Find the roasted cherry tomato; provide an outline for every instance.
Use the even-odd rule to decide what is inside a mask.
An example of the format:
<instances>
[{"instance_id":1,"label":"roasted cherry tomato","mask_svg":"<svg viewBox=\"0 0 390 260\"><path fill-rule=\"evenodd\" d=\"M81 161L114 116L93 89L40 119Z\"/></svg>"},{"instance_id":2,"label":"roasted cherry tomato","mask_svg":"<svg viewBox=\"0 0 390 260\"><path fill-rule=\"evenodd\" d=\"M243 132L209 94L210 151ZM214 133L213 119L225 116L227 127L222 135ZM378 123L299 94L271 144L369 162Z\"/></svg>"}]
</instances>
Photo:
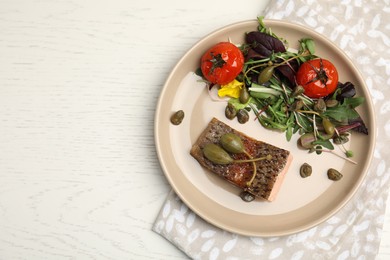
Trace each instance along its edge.
<instances>
[{"instance_id":1,"label":"roasted cherry tomato","mask_svg":"<svg viewBox=\"0 0 390 260\"><path fill-rule=\"evenodd\" d=\"M319 98L324 97L334 92L337 87L338 83L338 73L334 65L328 60L319 58L319 59L310 60L302 64L298 70L296 77L297 84L302 86L305 90L304 94L312 98Z\"/></svg>"},{"instance_id":2,"label":"roasted cherry tomato","mask_svg":"<svg viewBox=\"0 0 390 260\"><path fill-rule=\"evenodd\" d=\"M212 47L202 56L201 61L201 69L204 77L209 81L216 84L223 85L228 83L234 80L238 75L242 71L244 63L244 57L241 51L238 47L233 44L229 42L220 42Z\"/></svg>"}]
</instances>

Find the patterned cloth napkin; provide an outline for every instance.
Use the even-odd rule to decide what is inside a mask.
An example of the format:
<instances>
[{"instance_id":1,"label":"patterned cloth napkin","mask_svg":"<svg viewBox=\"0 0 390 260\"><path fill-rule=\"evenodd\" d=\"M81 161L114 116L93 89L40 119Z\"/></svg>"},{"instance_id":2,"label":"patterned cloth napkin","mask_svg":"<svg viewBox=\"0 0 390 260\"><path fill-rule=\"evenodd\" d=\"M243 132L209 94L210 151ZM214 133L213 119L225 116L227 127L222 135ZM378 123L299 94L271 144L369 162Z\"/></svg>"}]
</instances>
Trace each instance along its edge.
<instances>
[{"instance_id":1,"label":"patterned cloth napkin","mask_svg":"<svg viewBox=\"0 0 390 260\"><path fill-rule=\"evenodd\" d=\"M288 236L268 238L248 237L230 233L213 226L194 214L173 192L170 193L155 222L153 229L175 245L190 257L196 259L356 259L373 259L377 254L380 242L389 187L390 166L390 92L390 0L346 0L336 1L319 0L277 0L270 2L264 13L265 18L286 20L308 26L328 37L348 54L361 71L369 89L377 113L378 140L370 169L364 182L350 202L338 213L323 223L308 230Z\"/></svg>"}]
</instances>

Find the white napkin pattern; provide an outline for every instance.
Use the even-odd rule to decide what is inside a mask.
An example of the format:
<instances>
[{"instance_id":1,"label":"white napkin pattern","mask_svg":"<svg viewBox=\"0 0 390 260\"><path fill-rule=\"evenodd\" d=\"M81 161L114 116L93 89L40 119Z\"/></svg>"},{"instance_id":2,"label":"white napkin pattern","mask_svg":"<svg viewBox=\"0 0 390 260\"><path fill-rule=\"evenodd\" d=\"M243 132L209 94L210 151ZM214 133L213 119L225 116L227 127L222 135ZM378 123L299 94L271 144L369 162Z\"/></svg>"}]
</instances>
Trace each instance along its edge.
<instances>
[{"instance_id":1,"label":"white napkin pattern","mask_svg":"<svg viewBox=\"0 0 390 260\"><path fill-rule=\"evenodd\" d=\"M390 143L390 0L369 1L365 0L321 1L307 0L279 0L271 2L265 11L265 18L286 20L308 26L328 37L347 53L361 71L365 79L375 106L378 127L377 131L378 139L372 164L364 182L350 202L338 213L323 223L306 231L289 236L268 238L247 237L226 232L208 223L196 215L178 198L174 192L170 193L152 228L175 245L190 257L196 259L356 259L374 259L379 247L389 186L390 170L390 151L388 147Z\"/></svg>"}]
</instances>

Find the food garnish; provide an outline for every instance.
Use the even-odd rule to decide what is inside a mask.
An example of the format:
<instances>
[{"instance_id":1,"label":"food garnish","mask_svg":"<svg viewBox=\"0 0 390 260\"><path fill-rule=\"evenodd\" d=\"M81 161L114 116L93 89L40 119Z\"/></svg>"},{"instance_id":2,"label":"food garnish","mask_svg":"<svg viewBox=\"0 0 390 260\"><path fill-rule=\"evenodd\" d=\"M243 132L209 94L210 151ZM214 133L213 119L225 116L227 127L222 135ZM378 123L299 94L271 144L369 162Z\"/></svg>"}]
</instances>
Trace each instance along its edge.
<instances>
[{"instance_id":1,"label":"food garnish","mask_svg":"<svg viewBox=\"0 0 390 260\"><path fill-rule=\"evenodd\" d=\"M292 156L289 151L252 138L234 129L214 117L206 127L192 147L190 153L201 165L215 174L238 187L243 191L260 198L271 201L275 198L282 183L286 173L292 160ZM246 201L251 201L251 196L245 193L239 196Z\"/></svg>"},{"instance_id":2,"label":"food garnish","mask_svg":"<svg viewBox=\"0 0 390 260\"><path fill-rule=\"evenodd\" d=\"M181 124L183 119L184 119L184 115L185 115L183 110L179 110L172 114L172 115L170 119L171 123L175 125L177 125Z\"/></svg>"},{"instance_id":3,"label":"food garnish","mask_svg":"<svg viewBox=\"0 0 390 260\"><path fill-rule=\"evenodd\" d=\"M241 95L241 91L246 88L243 88L244 83L237 81L235 78L234 80L224 85L221 85L220 89L218 91L218 96L221 97L229 96L235 98L239 98Z\"/></svg>"},{"instance_id":4,"label":"food garnish","mask_svg":"<svg viewBox=\"0 0 390 260\"><path fill-rule=\"evenodd\" d=\"M330 180L336 181L340 180L343 176L340 172L333 168L330 168L329 170L328 168L327 175Z\"/></svg>"},{"instance_id":5,"label":"food garnish","mask_svg":"<svg viewBox=\"0 0 390 260\"><path fill-rule=\"evenodd\" d=\"M244 64L244 58L243 54L239 48L233 44L229 42L220 42L209 49L205 53L201 58L201 70L205 78L210 82L214 84L224 85L229 83L233 81L241 72Z\"/></svg>"},{"instance_id":6,"label":"food garnish","mask_svg":"<svg viewBox=\"0 0 390 260\"><path fill-rule=\"evenodd\" d=\"M318 59L309 60L301 64L297 72L296 77L297 84L303 86L304 90L304 94L311 98L321 98L327 96L331 94L336 90L338 82L338 73L336 67L329 61L325 59L320 58Z\"/></svg>"},{"instance_id":7,"label":"food garnish","mask_svg":"<svg viewBox=\"0 0 390 260\"><path fill-rule=\"evenodd\" d=\"M300 175L303 179L304 178L311 176L312 172L312 166L307 163L305 163L301 165L300 170Z\"/></svg>"},{"instance_id":8,"label":"food garnish","mask_svg":"<svg viewBox=\"0 0 390 260\"><path fill-rule=\"evenodd\" d=\"M246 191L242 191L239 195L242 200L246 202L250 202L254 200L255 200L256 197L252 194Z\"/></svg>"},{"instance_id":9,"label":"food garnish","mask_svg":"<svg viewBox=\"0 0 390 260\"><path fill-rule=\"evenodd\" d=\"M223 45L219 43L204 54L201 63L201 75L208 84L209 88L216 87L220 88L221 93L230 97L225 110L226 117L230 119L237 118L240 123L245 123L249 117L248 111L252 111L260 124L265 128L284 132L289 142L294 134L300 134L300 144L310 152L320 153L325 152L333 152L334 146L345 143L349 138L351 131L359 132L368 135L368 130L356 109L360 105L365 102L364 97L357 97L355 87L351 82L339 82L339 77L336 67L328 60L315 54L315 43L313 39L303 37L299 42L299 47L297 51L291 51L286 41L273 33L271 29L265 26L261 17L258 18L259 25L257 31L247 32L245 36L245 42L238 46L233 44ZM241 71L232 73L228 65L232 64L229 59L224 64L216 61L223 57L225 46L241 52L245 60L242 65ZM345 149L343 145L346 160L353 155L352 151ZM241 67L241 62L239 62L235 68ZM241 56L235 53L235 57ZM208 67L204 66L207 61Z\"/></svg>"}]
</instances>

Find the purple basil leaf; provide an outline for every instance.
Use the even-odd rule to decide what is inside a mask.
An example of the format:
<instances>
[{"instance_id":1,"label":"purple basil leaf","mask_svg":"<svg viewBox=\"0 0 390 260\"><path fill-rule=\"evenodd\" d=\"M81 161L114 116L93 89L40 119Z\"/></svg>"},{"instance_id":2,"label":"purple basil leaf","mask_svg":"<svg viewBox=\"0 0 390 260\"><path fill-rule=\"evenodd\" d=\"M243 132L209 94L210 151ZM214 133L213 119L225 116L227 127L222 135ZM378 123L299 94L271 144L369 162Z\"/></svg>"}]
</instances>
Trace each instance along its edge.
<instances>
[{"instance_id":1,"label":"purple basil leaf","mask_svg":"<svg viewBox=\"0 0 390 260\"><path fill-rule=\"evenodd\" d=\"M251 48L250 47L247 51L247 53L245 57L247 61L250 60L255 60L260 59L267 58L267 57L260 54Z\"/></svg>"},{"instance_id":2,"label":"purple basil leaf","mask_svg":"<svg viewBox=\"0 0 390 260\"><path fill-rule=\"evenodd\" d=\"M288 82L290 87L293 88L296 84L296 71L298 70L299 66L296 60L294 60L289 62L289 65L283 65L276 67L276 69Z\"/></svg>"},{"instance_id":3,"label":"purple basil leaf","mask_svg":"<svg viewBox=\"0 0 390 260\"><path fill-rule=\"evenodd\" d=\"M267 57L269 57L272 53L277 52L285 52L286 50L284 44L280 40L265 33L260 32L256 31L255 31L248 33L246 36L246 42L251 45L254 50L261 55Z\"/></svg>"},{"instance_id":4,"label":"purple basil leaf","mask_svg":"<svg viewBox=\"0 0 390 260\"><path fill-rule=\"evenodd\" d=\"M279 72L280 76L284 77L287 81L288 84L291 88L295 86L295 72L287 65L281 65L276 68L276 71Z\"/></svg>"},{"instance_id":5,"label":"purple basil leaf","mask_svg":"<svg viewBox=\"0 0 390 260\"><path fill-rule=\"evenodd\" d=\"M345 83L338 83L339 92L338 93L336 97L337 100L339 101L343 101L345 97L346 98L347 98L355 96L356 92L355 87L351 82L347 82Z\"/></svg>"},{"instance_id":6,"label":"purple basil leaf","mask_svg":"<svg viewBox=\"0 0 390 260\"><path fill-rule=\"evenodd\" d=\"M368 129L365 124L361 117L360 116L357 118L349 121L348 123L351 124L359 123L359 126L358 126L352 129L354 130L354 131L368 135Z\"/></svg>"}]
</instances>

